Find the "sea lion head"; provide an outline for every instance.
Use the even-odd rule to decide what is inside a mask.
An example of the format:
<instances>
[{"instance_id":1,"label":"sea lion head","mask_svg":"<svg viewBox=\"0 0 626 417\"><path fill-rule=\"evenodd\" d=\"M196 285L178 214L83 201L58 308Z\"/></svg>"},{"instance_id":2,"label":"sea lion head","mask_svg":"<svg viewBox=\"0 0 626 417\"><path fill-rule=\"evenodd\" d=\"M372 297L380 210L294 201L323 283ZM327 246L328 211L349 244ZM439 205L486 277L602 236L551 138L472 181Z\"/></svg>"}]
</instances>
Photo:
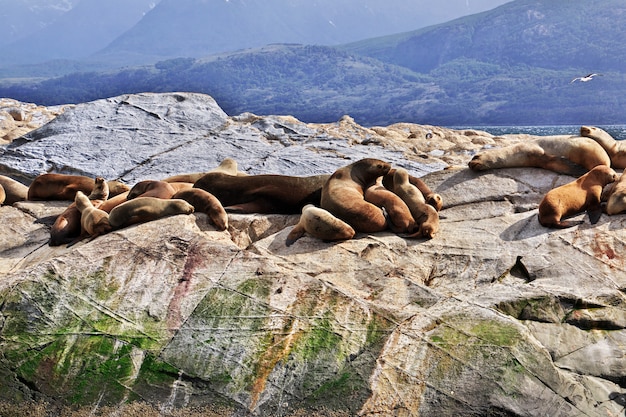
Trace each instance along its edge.
<instances>
[{"instance_id":1,"label":"sea lion head","mask_svg":"<svg viewBox=\"0 0 626 417\"><path fill-rule=\"evenodd\" d=\"M391 168L391 164L381 160L373 158L364 158L352 164L351 171L351 176L353 180L362 184L365 189L370 186L375 182L378 177L383 176L389 172Z\"/></svg>"}]
</instances>

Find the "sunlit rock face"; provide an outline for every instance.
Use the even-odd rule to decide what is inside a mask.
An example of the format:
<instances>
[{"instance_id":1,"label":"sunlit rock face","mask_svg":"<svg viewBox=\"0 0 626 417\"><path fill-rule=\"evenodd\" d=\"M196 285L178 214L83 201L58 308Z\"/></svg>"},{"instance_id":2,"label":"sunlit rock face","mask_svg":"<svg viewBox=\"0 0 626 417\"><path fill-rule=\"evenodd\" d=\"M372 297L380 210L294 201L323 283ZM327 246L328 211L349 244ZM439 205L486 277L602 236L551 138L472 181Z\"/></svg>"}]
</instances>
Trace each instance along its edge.
<instances>
[{"instance_id":1,"label":"sunlit rock face","mask_svg":"<svg viewBox=\"0 0 626 417\"><path fill-rule=\"evenodd\" d=\"M33 130L54 119L66 109L72 107L71 105L48 107L36 105L36 104L20 102L16 100L4 98L0 98L0 145L8 144L13 140Z\"/></svg>"},{"instance_id":2,"label":"sunlit rock face","mask_svg":"<svg viewBox=\"0 0 626 417\"><path fill-rule=\"evenodd\" d=\"M308 125L286 116L225 115L210 97L187 94L152 94L120 97L76 106L44 127L12 142L0 160L3 171L30 178L39 170L64 169L128 182L214 168L223 157L233 157L246 173L327 173L356 159L371 155L409 169L444 198L440 231L432 240L408 239L389 232L356 235L354 239L333 244L305 236L287 248L285 238L298 219L298 215L229 214L229 230L217 231L203 213L173 216L116 231L69 247L48 247L50 221L67 206L67 202L20 202L0 208L4 231L0 236L0 372L5 382L0 390L3 401L52 400L91 408L143 401L168 410L219 404L234 412L261 415L288 415L296 410L328 410L349 415L481 415L526 416L620 415L623 411L624 344L626 321L624 305L626 218L604 215L594 226L581 214L582 226L556 231L541 227L537 220L537 205L547 190L573 179L540 169L520 168L474 173L465 167L473 151L487 145L497 145L522 138L494 138L483 132L465 132L410 124L366 129L347 117L333 124Z\"/></svg>"}]
</instances>

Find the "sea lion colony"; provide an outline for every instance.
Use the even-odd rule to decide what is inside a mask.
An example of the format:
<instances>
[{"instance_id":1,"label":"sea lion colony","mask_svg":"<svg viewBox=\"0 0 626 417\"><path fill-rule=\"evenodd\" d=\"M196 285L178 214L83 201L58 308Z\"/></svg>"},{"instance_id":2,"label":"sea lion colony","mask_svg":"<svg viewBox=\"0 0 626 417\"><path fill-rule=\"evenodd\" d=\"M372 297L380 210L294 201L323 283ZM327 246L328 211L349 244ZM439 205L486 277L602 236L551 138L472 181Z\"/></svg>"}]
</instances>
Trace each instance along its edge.
<instances>
[{"instance_id":1,"label":"sea lion colony","mask_svg":"<svg viewBox=\"0 0 626 417\"><path fill-rule=\"evenodd\" d=\"M228 226L227 212L301 214L300 220L287 237L286 244L291 245L305 233L326 241L351 239L357 233L370 233L387 230L408 238L433 238L439 230L439 212L443 206L441 196L433 192L423 181L379 159L366 158L342 167L331 174L300 177L267 174L247 175L237 170L237 163L228 157L216 168L208 172L182 174L160 180L141 181L131 188L122 183L73 175L41 174L28 187L7 177L0 176L0 196L6 205L25 200L75 200L57 219L51 230L51 245L72 244L85 237L93 237L121 228L175 214L205 213L218 230L226 230ZM475 171L507 167L538 167L578 177L575 181L549 191L538 206L538 220L543 226L562 228L578 224L562 220L588 210L592 224L596 223L602 211L611 215L626 211L626 189L623 178L611 169L620 144L601 129L583 126L580 136L554 136L480 152L467 164ZM101 226L94 229L94 212ZM567 199L559 199L558 195L568 195Z\"/></svg>"}]
</instances>

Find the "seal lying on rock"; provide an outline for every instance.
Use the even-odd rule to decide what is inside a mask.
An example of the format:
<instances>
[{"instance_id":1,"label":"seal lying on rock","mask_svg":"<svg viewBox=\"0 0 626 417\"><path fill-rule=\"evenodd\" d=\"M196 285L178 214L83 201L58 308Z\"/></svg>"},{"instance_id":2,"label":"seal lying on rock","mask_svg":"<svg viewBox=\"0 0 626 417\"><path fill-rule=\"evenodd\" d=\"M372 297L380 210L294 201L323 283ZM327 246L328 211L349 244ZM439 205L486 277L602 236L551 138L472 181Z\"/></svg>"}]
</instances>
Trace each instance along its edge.
<instances>
[{"instance_id":1,"label":"seal lying on rock","mask_svg":"<svg viewBox=\"0 0 626 417\"><path fill-rule=\"evenodd\" d=\"M212 172L221 172L225 174L232 175L238 175L243 176L248 175L238 170L238 164L234 159L230 158L225 158L219 165L219 166L207 172L192 173L184 174L180 174L168 177L162 180L168 182L183 182L194 183L196 182L205 175Z\"/></svg>"},{"instance_id":2,"label":"seal lying on rock","mask_svg":"<svg viewBox=\"0 0 626 417\"><path fill-rule=\"evenodd\" d=\"M81 234L82 229L81 222L81 212L74 201L57 217L50 231L50 237L49 246L57 246L75 241ZM99 208L108 199L109 193L108 183L101 177L96 177L94 181L94 186L91 194L87 197L95 208Z\"/></svg>"},{"instance_id":3,"label":"seal lying on rock","mask_svg":"<svg viewBox=\"0 0 626 417\"><path fill-rule=\"evenodd\" d=\"M6 176L0 175L0 187L2 187L4 191L4 199L0 203L6 205L11 205L16 202L23 201L27 199L28 191L28 187L21 183Z\"/></svg>"},{"instance_id":4,"label":"seal lying on rock","mask_svg":"<svg viewBox=\"0 0 626 417\"><path fill-rule=\"evenodd\" d=\"M612 168L602 165L594 168L576 180L551 190L547 193L539 204L538 213L538 219L540 224L546 227L559 228L571 227L582 222L563 221L562 219L582 212L587 210L592 225L598 222L602 212L601 203L601 194L604 186L615 181L618 177Z\"/></svg>"},{"instance_id":5,"label":"seal lying on rock","mask_svg":"<svg viewBox=\"0 0 626 417\"><path fill-rule=\"evenodd\" d=\"M194 207L186 201L178 199L163 199L152 197L138 197L127 201L113 208L109 215L109 223L115 229L122 228L134 224L156 220L163 217L179 214L188 214L193 213Z\"/></svg>"},{"instance_id":6,"label":"seal lying on rock","mask_svg":"<svg viewBox=\"0 0 626 417\"><path fill-rule=\"evenodd\" d=\"M74 200L77 191L81 191L88 196L92 192L94 185L93 179L86 176L59 174L49 173L37 176L29 186L27 197L28 200ZM108 184L110 196L115 196L130 189L127 185L117 181L109 181Z\"/></svg>"},{"instance_id":7,"label":"seal lying on rock","mask_svg":"<svg viewBox=\"0 0 626 417\"><path fill-rule=\"evenodd\" d=\"M191 188L179 191L172 196L172 199L181 199L186 201L194 207L194 212L205 213L209 218L217 230L226 230L228 227L228 216L225 210L217 198L210 193L199 188Z\"/></svg>"},{"instance_id":8,"label":"seal lying on rock","mask_svg":"<svg viewBox=\"0 0 626 417\"><path fill-rule=\"evenodd\" d=\"M377 206L385 209L390 230L396 233L415 233L417 226L409 208L403 200L398 195L384 187L382 183L382 177L379 177L375 184L366 189L364 195L365 200Z\"/></svg>"},{"instance_id":9,"label":"seal lying on rock","mask_svg":"<svg viewBox=\"0 0 626 417\"><path fill-rule=\"evenodd\" d=\"M409 174L408 179L410 183L417 187L423 196L426 203L432 206L439 212L443 207L443 201L442 197L438 194L433 192L430 188L424 181L419 178ZM392 168L383 178L383 185L388 189L392 191L394 190L394 185L393 180L396 169Z\"/></svg>"},{"instance_id":10,"label":"seal lying on rock","mask_svg":"<svg viewBox=\"0 0 626 417\"><path fill-rule=\"evenodd\" d=\"M606 151L593 139L575 136L547 136L530 141L518 143L500 148L491 149L476 154L468 164L473 171L480 171L497 168L516 167L536 167L551 170L555 172L578 177L598 165L611 166L611 161Z\"/></svg>"},{"instance_id":11,"label":"seal lying on rock","mask_svg":"<svg viewBox=\"0 0 626 417\"><path fill-rule=\"evenodd\" d=\"M200 188L214 195L228 211L242 213L298 214L306 204L319 205L322 186L330 175L319 175L303 177L267 174L243 176L235 176L218 172L213 172L205 175L194 184L194 188Z\"/></svg>"},{"instance_id":12,"label":"seal lying on rock","mask_svg":"<svg viewBox=\"0 0 626 417\"><path fill-rule=\"evenodd\" d=\"M606 205L604 210L607 214L612 215L618 214L626 212L626 176L623 172L619 177L619 179L613 183L608 185L603 191L601 198L602 201L606 201Z\"/></svg>"},{"instance_id":13,"label":"seal lying on rock","mask_svg":"<svg viewBox=\"0 0 626 417\"><path fill-rule=\"evenodd\" d=\"M364 197L365 190L376 182L377 178L387 174L391 168L390 164L381 160L370 158L366 158L340 168L333 173L322 188L320 206L350 225L358 232L367 232L365 233L384 231L387 227L387 222L382 209L366 201Z\"/></svg>"},{"instance_id":14,"label":"seal lying on rock","mask_svg":"<svg viewBox=\"0 0 626 417\"><path fill-rule=\"evenodd\" d=\"M582 126L580 129L581 136L590 138L594 140L603 147L609 156L611 161L611 167L621 169L626 168L626 142L616 141L609 133L598 127Z\"/></svg>"},{"instance_id":15,"label":"seal lying on rock","mask_svg":"<svg viewBox=\"0 0 626 417\"><path fill-rule=\"evenodd\" d=\"M351 226L334 216L328 211L308 203L302 210L302 213L299 221L290 232L286 239L286 247L291 245L306 233L316 238L327 241L347 240L353 238L355 234L355 230Z\"/></svg>"},{"instance_id":16,"label":"seal lying on rock","mask_svg":"<svg viewBox=\"0 0 626 417\"><path fill-rule=\"evenodd\" d=\"M95 207L94 206L89 198L81 191L76 191L75 204L81 214L81 233L80 237L87 236L97 237L98 236L110 232L112 229L109 223L109 214Z\"/></svg>"},{"instance_id":17,"label":"seal lying on rock","mask_svg":"<svg viewBox=\"0 0 626 417\"><path fill-rule=\"evenodd\" d=\"M430 205L425 203L425 200L419 189L410 182L408 171L399 167L395 172L393 181L394 187L394 193L398 195L407 205L418 227L418 231L407 237L420 237L433 238L435 234L439 231L439 215L436 209Z\"/></svg>"},{"instance_id":18,"label":"seal lying on rock","mask_svg":"<svg viewBox=\"0 0 626 417\"><path fill-rule=\"evenodd\" d=\"M175 188L169 183L165 181L155 180L144 180L135 184L128 192L127 199L130 200L140 196L145 197L152 197L166 199L170 199L176 192Z\"/></svg>"}]
</instances>

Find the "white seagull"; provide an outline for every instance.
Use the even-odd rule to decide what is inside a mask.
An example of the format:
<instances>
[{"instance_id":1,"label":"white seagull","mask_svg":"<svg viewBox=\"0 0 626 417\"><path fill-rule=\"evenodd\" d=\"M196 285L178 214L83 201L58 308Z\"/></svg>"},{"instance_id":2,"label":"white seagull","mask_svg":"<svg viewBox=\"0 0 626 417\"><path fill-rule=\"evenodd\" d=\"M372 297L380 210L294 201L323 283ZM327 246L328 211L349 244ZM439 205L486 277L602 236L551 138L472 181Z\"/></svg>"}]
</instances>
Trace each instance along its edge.
<instances>
[{"instance_id":1,"label":"white seagull","mask_svg":"<svg viewBox=\"0 0 626 417\"><path fill-rule=\"evenodd\" d=\"M602 76L602 74L595 73L591 73L587 75L586 76L574 78L570 83L572 83L578 80L582 82L586 82L590 81L596 76Z\"/></svg>"}]
</instances>

